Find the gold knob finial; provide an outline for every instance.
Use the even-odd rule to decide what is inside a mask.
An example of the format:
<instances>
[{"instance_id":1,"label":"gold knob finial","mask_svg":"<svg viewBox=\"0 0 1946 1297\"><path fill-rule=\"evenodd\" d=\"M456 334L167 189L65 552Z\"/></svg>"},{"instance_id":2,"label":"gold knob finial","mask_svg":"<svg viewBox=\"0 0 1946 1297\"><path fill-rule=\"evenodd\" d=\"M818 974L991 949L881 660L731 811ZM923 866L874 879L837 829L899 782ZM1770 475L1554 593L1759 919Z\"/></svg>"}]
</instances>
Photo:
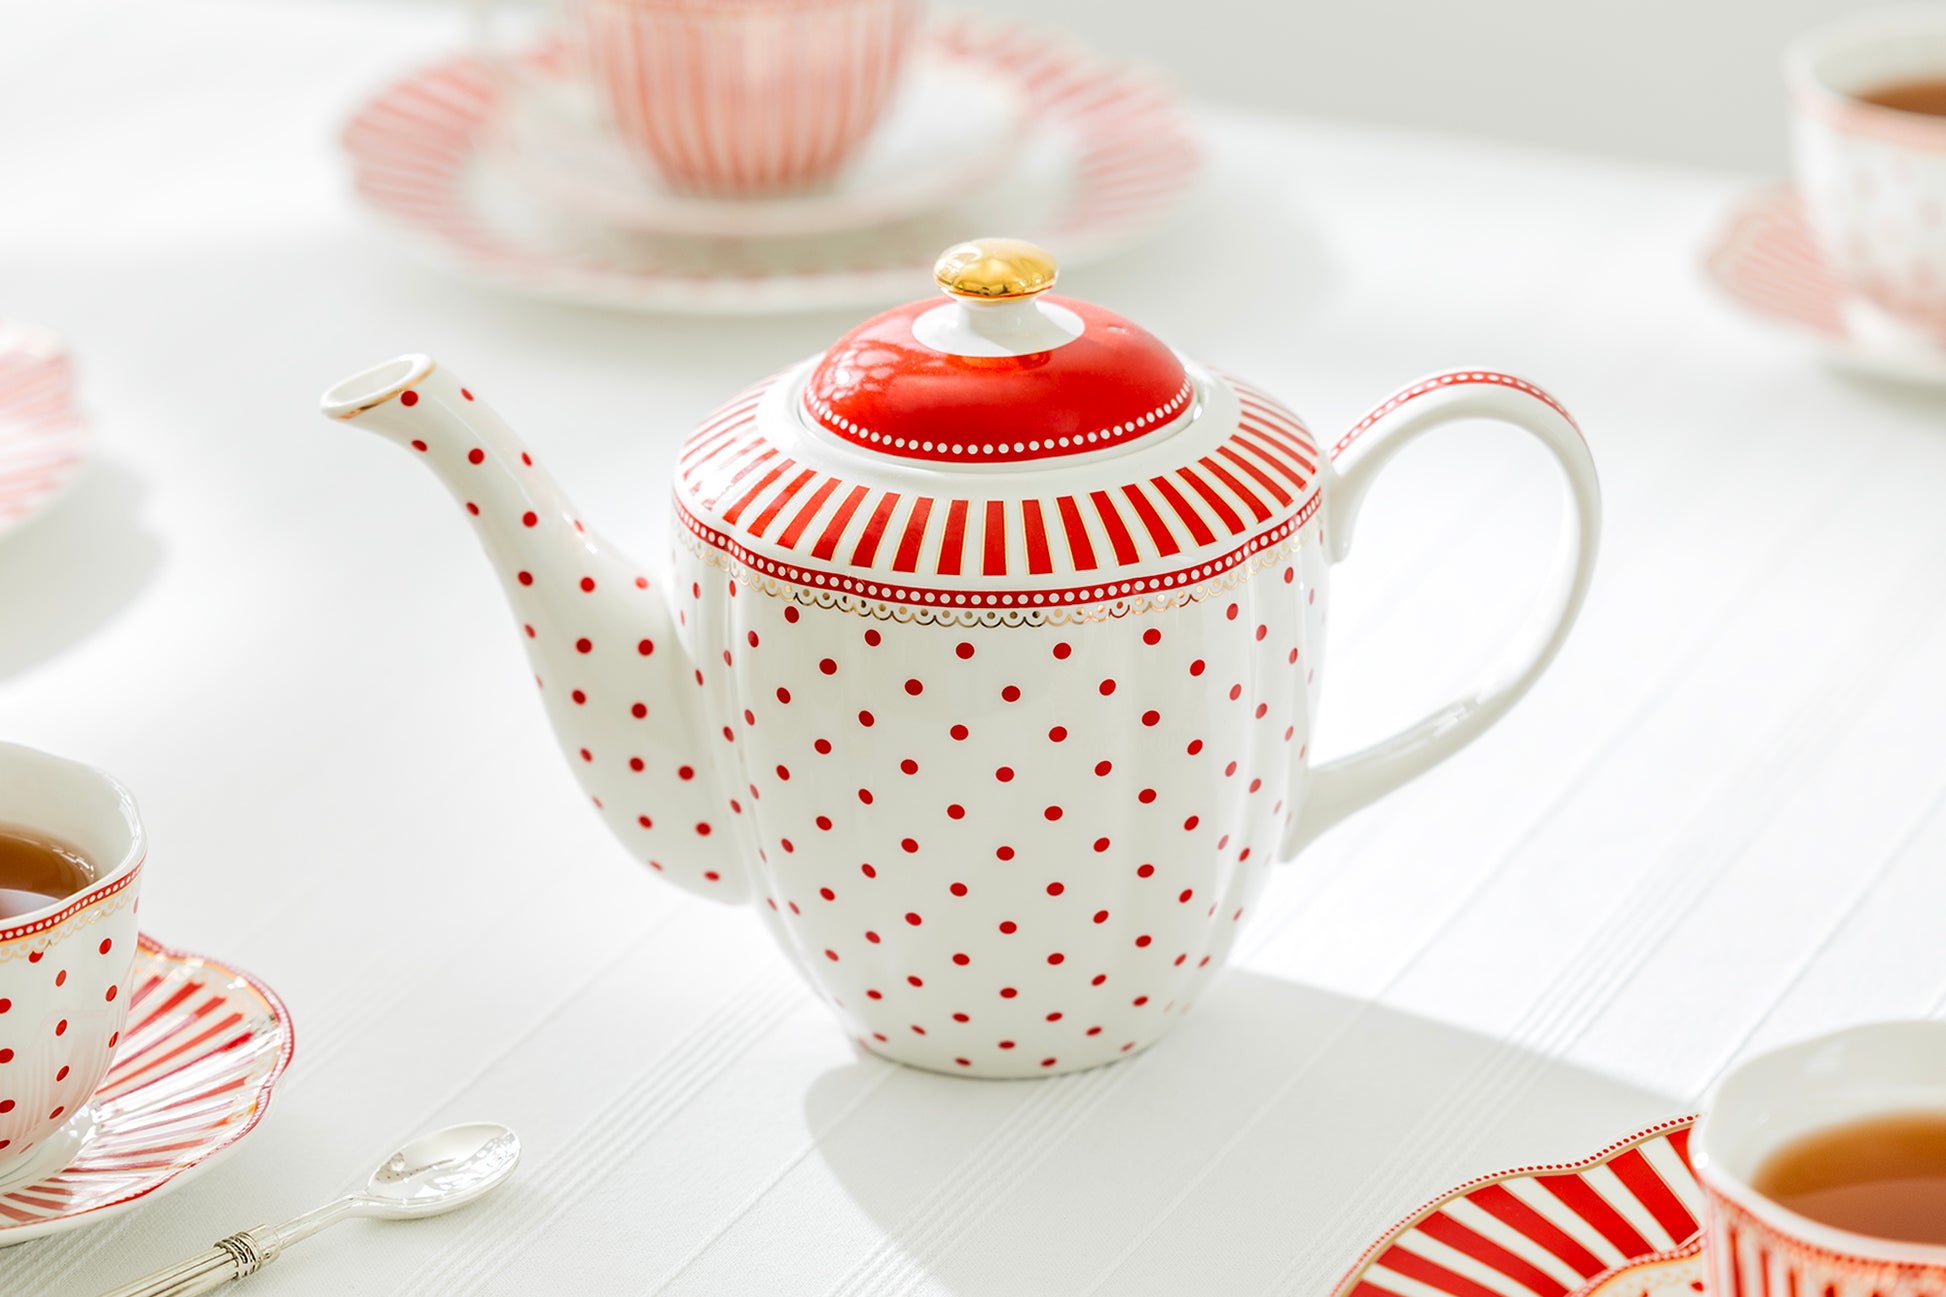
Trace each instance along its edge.
<instances>
[{"instance_id":1,"label":"gold knob finial","mask_svg":"<svg viewBox=\"0 0 1946 1297\"><path fill-rule=\"evenodd\" d=\"M942 253L934 267L935 280L948 294L968 298L996 300L1033 296L1055 285L1058 269L1054 258L1040 246L1015 238L977 238L954 246Z\"/></svg>"}]
</instances>

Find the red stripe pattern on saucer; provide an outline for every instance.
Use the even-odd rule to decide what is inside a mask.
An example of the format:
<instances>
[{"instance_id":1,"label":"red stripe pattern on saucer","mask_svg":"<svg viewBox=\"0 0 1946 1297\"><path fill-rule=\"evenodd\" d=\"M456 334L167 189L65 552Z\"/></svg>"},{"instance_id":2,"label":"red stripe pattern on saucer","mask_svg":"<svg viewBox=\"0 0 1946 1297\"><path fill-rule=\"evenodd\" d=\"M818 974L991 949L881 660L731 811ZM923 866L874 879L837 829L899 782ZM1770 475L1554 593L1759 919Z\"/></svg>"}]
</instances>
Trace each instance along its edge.
<instances>
[{"instance_id":1,"label":"red stripe pattern on saucer","mask_svg":"<svg viewBox=\"0 0 1946 1297\"><path fill-rule=\"evenodd\" d=\"M72 1164L37 1181L0 1193L0 1246L49 1232L85 1216L92 1218L132 1205L225 1151L252 1130L263 1117L273 1089L292 1056L293 1040L288 1013L273 991L247 975L213 961L171 950L143 935L130 977L132 1001L111 1068L92 1100L97 1115L92 1136Z\"/></svg>"},{"instance_id":2,"label":"red stripe pattern on saucer","mask_svg":"<svg viewBox=\"0 0 1946 1297\"><path fill-rule=\"evenodd\" d=\"M940 235L927 227L913 237L891 226L871 237L807 241L799 253L769 242L754 248L729 240L700 253L695 240L632 239L625 260L598 241L570 250L501 231L481 209L472 183L499 110L502 85L492 66L466 56L416 72L380 93L348 123L343 138L357 192L374 209L439 252L528 290L649 309L696 310L776 309L879 297L896 301L927 280ZM919 38L943 56L973 61L1016 81L1039 128L1074 151L1070 185L1047 218L1019 231L1075 261L1145 231L1173 207L1200 166L1201 155L1174 89L1151 75L1088 53L1031 27L954 16L936 20ZM535 55L540 61L562 57L558 50Z\"/></svg>"},{"instance_id":3,"label":"red stripe pattern on saucer","mask_svg":"<svg viewBox=\"0 0 1946 1297\"><path fill-rule=\"evenodd\" d=\"M1578 1163L1517 1169L1469 1182L1420 1209L1374 1244L1332 1292L1335 1297L1563 1297L1626 1292L1639 1297L1635 1287L1614 1288L1608 1281L1645 1263L1674 1258L1693 1251L1701 1229L1702 1194L1689 1160L1690 1117L1655 1126Z\"/></svg>"},{"instance_id":4,"label":"red stripe pattern on saucer","mask_svg":"<svg viewBox=\"0 0 1946 1297\"><path fill-rule=\"evenodd\" d=\"M1841 308L1847 291L1823 255L1797 201L1788 191L1777 191L1764 196L1739 212L1707 263L1710 274L1731 297L1763 316L1790 320L1837 339L1847 336Z\"/></svg>"},{"instance_id":5,"label":"red stripe pattern on saucer","mask_svg":"<svg viewBox=\"0 0 1946 1297\"><path fill-rule=\"evenodd\" d=\"M67 356L33 329L14 333L0 324L0 533L10 529L38 510L66 485L82 462L87 430L73 403L70 366Z\"/></svg>"}]
</instances>

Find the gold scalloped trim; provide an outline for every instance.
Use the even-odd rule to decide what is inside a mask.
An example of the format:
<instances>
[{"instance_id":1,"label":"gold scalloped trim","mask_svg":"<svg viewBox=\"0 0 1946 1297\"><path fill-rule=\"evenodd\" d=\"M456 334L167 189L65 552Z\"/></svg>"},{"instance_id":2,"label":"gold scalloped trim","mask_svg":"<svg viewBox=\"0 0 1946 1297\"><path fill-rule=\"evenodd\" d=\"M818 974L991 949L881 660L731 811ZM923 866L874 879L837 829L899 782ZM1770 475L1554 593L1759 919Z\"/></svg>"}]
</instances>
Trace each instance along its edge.
<instances>
[{"instance_id":1,"label":"gold scalloped trim","mask_svg":"<svg viewBox=\"0 0 1946 1297\"><path fill-rule=\"evenodd\" d=\"M1283 541L1248 557L1216 576L1194 585L1138 594L1099 603L1041 608L942 608L900 603L800 585L761 573L706 542L687 528L675 529L685 546L696 557L751 589L804 606L848 612L880 621L973 628L1062 626L1096 623L1179 608L1234 590L1261 570L1288 561L1304 543L1301 526Z\"/></svg>"},{"instance_id":2,"label":"gold scalloped trim","mask_svg":"<svg viewBox=\"0 0 1946 1297\"><path fill-rule=\"evenodd\" d=\"M46 951L75 933L120 913L135 903L137 889L132 884L123 887L78 911L52 927L0 943L0 964L27 958L33 953Z\"/></svg>"}]
</instances>

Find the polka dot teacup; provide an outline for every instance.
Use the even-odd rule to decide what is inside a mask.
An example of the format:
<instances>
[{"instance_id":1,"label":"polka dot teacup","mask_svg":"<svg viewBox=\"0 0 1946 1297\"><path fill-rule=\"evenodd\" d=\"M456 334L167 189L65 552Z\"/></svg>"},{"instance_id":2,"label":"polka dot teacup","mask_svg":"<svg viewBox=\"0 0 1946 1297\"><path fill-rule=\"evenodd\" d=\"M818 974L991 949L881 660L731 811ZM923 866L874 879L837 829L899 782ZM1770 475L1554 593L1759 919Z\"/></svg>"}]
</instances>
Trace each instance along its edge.
<instances>
[{"instance_id":1,"label":"polka dot teacup","mask_svg":"<svg viewBox=\"0 0 1946 1297\"><path fill-rule=\"evenodd\" d=\"M76 847L95 867L95 879L79 892L31 912L0 920L0 1186L33 1177L63 1164L84 1139L92 1118L90 1100L117 1046L131 997L128 979L137 943L136 907L146 842L133 800L119 784L86 766L21 746L0 743L0 825L39 833Z\"/></svg>"}]
</instances>

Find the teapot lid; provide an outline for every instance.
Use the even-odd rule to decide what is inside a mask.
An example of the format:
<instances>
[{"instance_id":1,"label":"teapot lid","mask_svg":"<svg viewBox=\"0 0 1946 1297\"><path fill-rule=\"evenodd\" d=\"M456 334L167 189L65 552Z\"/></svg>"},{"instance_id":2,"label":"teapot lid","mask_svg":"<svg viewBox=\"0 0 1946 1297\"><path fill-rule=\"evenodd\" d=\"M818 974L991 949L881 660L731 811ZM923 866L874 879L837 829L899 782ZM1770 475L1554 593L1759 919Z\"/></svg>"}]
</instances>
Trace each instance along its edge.
<instances>
[{"instance_id":1,"label":"teapot lid","mask_svg":"<svg viewBox=\"0 0 1946 1297\"><path fill-rule=\"evenodd\" d=\"M980 240L948 250L935 272L948 295L889 311L855 329L825 354L763 380L730 399L695 430L681 452L676 485L677 518L692 548L796 599L884 614L887 606L967 625L987 619L1095 618L1094 604L1121 610L1196 600L1286 556L1322 506L1320 450L1300 419L1270 395L1236 377L1209 372L1111 311L1048 295L1056 267L1040 249L1010 240Z\"/></svg>"},{"instance_id":2,"label":"teapot lid","mask_svg":"<svg viewBox=\"0 0 1946 1297\"><path fill-rule=\"evenodd\" d=\"M923 300L887 311L859 325L826 352L803 387L804 414L830 435L877 454L935 464L987 465L1051 460L1121 446L1178 423L1192 408L1193 386L1181 360L1153 335L1110 310L1048 294L1059 272L1049 253L1020 239L986 238L955 245L935 265L935 278L949 300Z\"/></svg>"}]
</instances>

